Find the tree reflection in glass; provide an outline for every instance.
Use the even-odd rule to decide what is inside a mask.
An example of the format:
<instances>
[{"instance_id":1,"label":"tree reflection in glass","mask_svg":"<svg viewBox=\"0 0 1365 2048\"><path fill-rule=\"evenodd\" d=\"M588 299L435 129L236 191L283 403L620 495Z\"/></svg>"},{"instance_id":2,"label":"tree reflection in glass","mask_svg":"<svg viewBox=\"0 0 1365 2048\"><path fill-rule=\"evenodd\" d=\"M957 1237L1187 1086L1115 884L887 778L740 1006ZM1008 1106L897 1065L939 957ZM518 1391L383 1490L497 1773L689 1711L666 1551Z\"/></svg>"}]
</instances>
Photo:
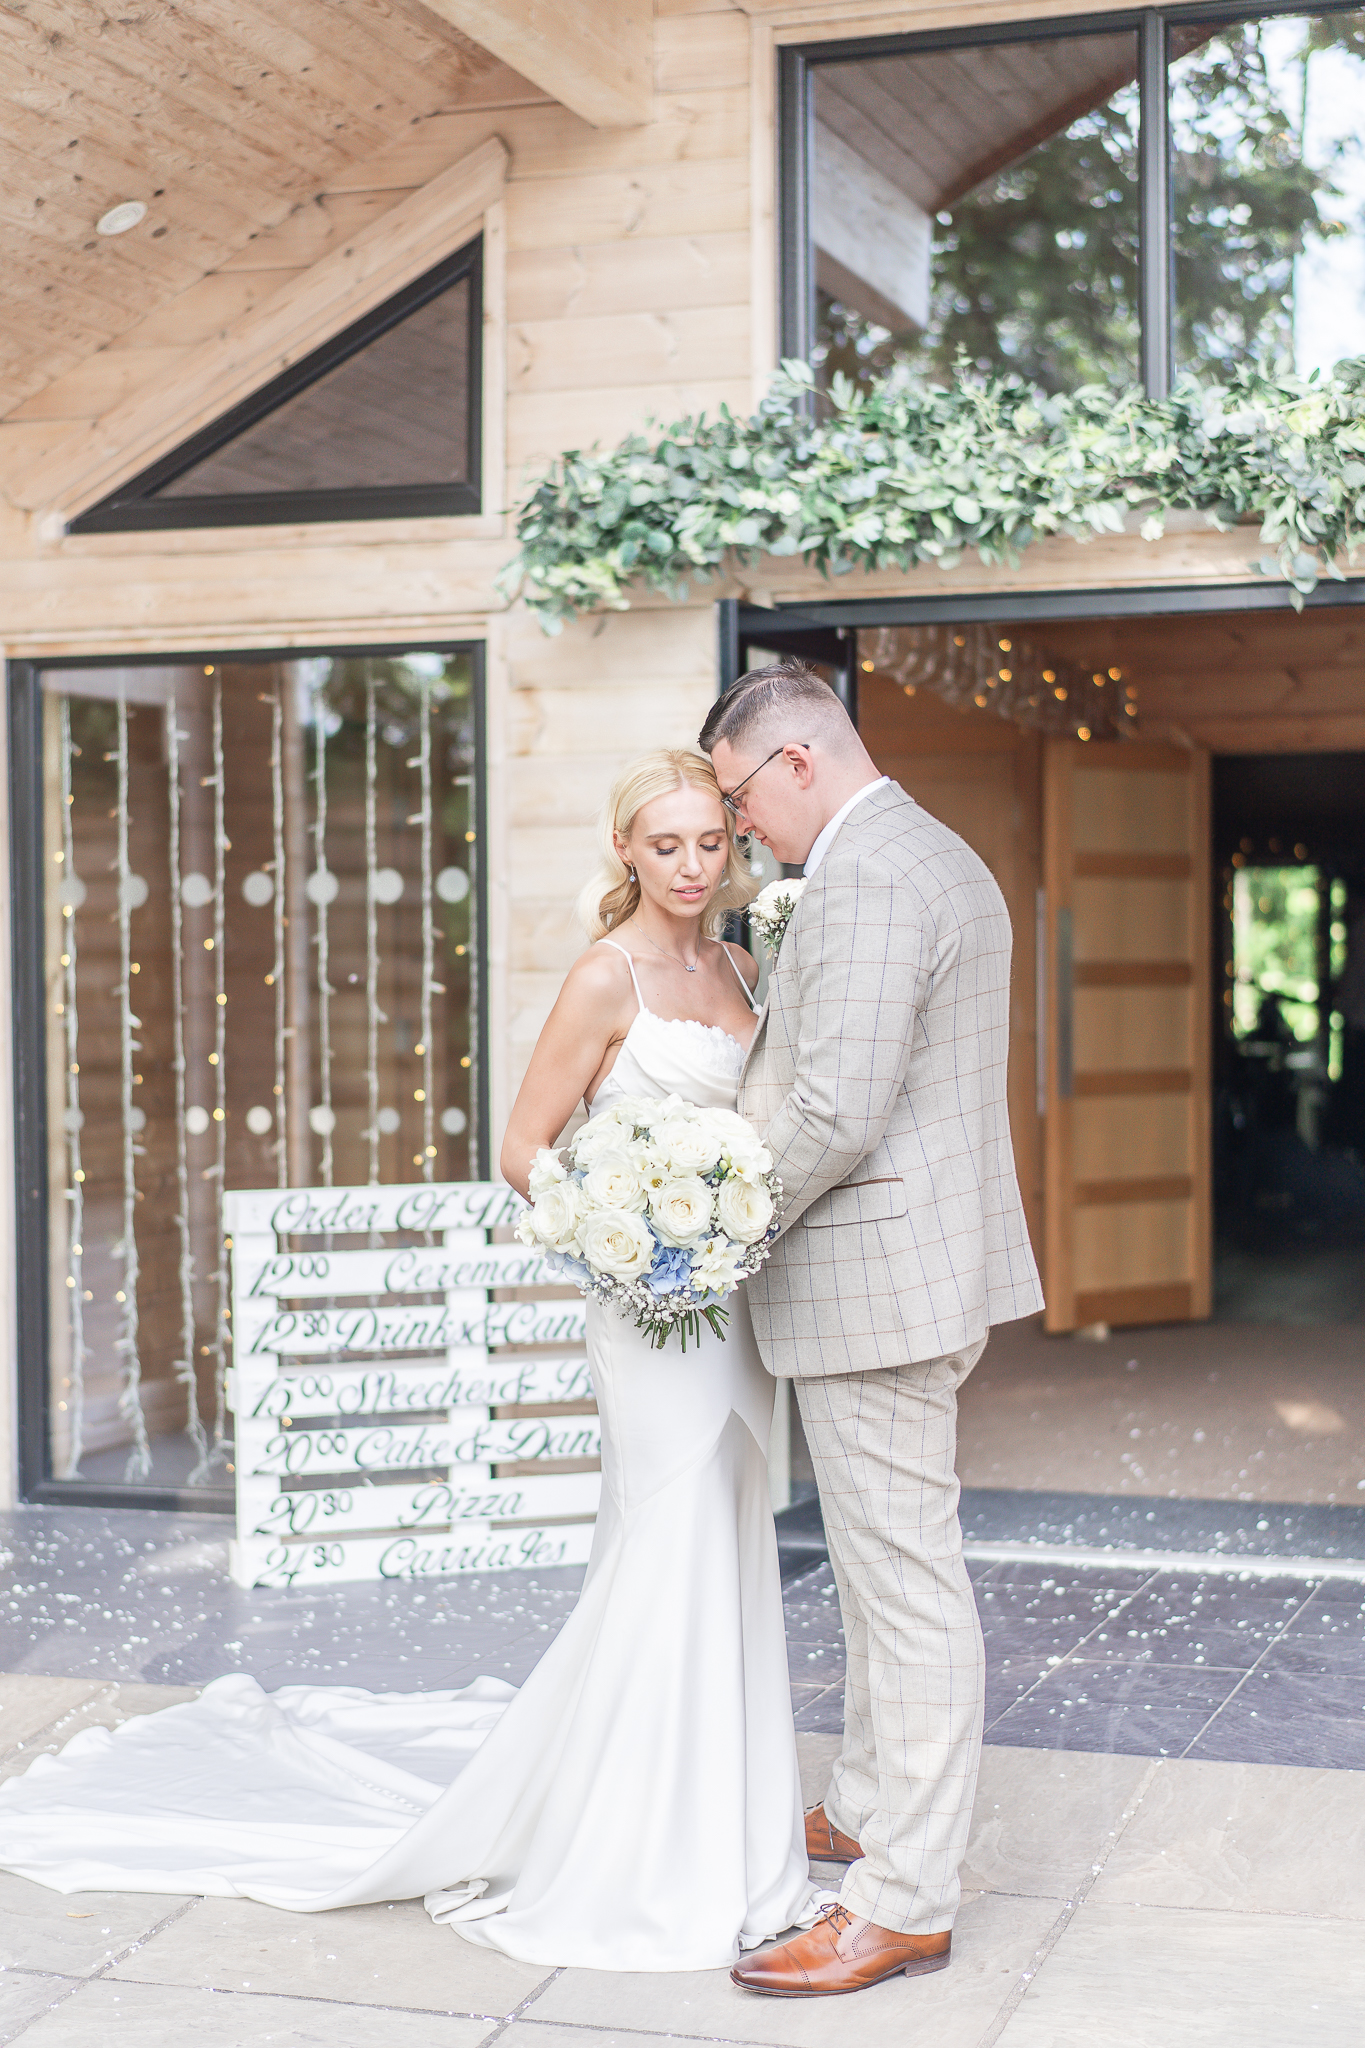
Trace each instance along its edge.
<instances>
[{"instance_id":1,"label":"tree reflection in glass","mask_svg":"<svg viewBox=\"0 0 1365 2048\"><path fill-rule=\"evenodd\" d=\"M1365 12L1218 25L1184 24L1172 29L1171 106L1176 365L1221 372L1248 360L1308 372L1365 349L1365 279L1361 235L1365 180L1360 111L1365 95Z\"/></svg>"}]
</instances>

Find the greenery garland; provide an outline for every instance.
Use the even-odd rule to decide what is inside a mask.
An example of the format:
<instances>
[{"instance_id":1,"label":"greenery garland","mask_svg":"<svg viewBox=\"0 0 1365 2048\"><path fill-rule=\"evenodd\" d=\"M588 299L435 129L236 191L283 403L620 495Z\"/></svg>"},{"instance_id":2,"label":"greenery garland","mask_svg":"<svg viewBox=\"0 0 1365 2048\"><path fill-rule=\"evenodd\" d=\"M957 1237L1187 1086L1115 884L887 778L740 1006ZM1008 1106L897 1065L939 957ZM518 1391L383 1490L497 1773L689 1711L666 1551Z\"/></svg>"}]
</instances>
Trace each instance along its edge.
<instances>
[{"instance_id":1,"label":"greenery garland","mask_svg":"<svg viewBox=\"0 0 1365 2048\"><path fill-rule=\"evenodd\" d=\"M960 364L949 386L924 384L902 365L861 389L841 374L816 409L809 366L785 361L754 417L689 418L606 451L569 451L556 462L518 516L520 551L501 581L508 596L520 590L548 632L587 609L628 609L632 582L682 597L688 576L709 575L728 557L802 556L828 576L928 563L951 570L971 548L983 563L1013 562L1038 537L1119 532L1132 508L1144 508L1143 538L1158 539L1171 510L1200 510L1219 529L1252 519L1260 523L1261 573L1285 575L1298 605L1323 575L1338 577L1365 529L1365 357L1307 379L1248 368L1223 385L1182 376L1167 401L1090 385L1067 396L1049 395L1010 376L981 380Z\"/></svg>"}]
</instances>

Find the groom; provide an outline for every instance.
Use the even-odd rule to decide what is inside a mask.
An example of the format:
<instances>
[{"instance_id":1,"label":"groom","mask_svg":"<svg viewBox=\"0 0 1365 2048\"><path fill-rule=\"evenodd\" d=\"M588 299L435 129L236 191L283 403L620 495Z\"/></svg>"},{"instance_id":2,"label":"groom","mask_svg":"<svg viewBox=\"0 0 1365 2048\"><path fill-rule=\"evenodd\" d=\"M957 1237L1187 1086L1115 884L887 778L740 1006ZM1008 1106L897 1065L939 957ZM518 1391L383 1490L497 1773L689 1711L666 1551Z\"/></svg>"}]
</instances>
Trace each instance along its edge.
<instances>
[{"instance_id":1,"label":"groom","mask_svg":"<svg viewBox=\"0 0 1365 2048\"><path fill-rule=\"evenodd\" d=\"M857 1990L899 1972L914 1976L947 1966L982 1739L984 1661L978 1615L962 1556L954 1459L957 1391L983 1351L991 1324L1031 1314L1042 1302L1015 1176L1006 1105L1011 925L998 887L978 855L877 770L837 697L812 671L790 661L748 673L713 707L700 736L737 823L810 878L783 937L739 1091L739 1110L762 1130L786 1195L782 1235L747 1291L759 1348L773 1374L792 1378L817 1478L847 1644L844 1746L823 1803L806 1816L811 1858L849 1863L840 1901L811 1931L734 1969L734 1982L756 1991L796 1997Z\"/></svg>"}]
</instances>

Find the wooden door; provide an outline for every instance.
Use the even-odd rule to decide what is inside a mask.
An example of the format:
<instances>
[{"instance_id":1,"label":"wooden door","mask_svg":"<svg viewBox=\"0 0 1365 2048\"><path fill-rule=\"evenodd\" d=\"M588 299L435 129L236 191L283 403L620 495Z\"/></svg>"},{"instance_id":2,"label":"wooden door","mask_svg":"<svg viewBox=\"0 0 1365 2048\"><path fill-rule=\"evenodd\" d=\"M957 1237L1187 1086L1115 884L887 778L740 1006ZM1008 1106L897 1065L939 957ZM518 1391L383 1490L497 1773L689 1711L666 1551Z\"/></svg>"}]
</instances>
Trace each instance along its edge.
<instances>
[{"instance_id":1,"label":"wooden door","mask_svg":"<svg viewBox=\"0 0 1365 2048\"><path fill-rule=\"evenodd\" d=\"M1044 1147L1046 1328L1060 1332L1094 1323L1139 1324L1203 1318L1211 1310L1211 1056L1209 766L1207 753L1139 742L1102 745L1059 739L1046 742L1044 764L1045 1050Z\"/></svg>"},{"instance_id":2,"label":"wooden door","mask_svg":"<svg viewBox=\"0 0 1365 2048\"><path fill-rule=\"evenodd\" d=\"M859 694L859 732L878 769L890 775L929 812L960 834L987 864L1005 896L1013 927L1009 1077L1009 1113L1017 1169L1034 1251L1041 1258L1042 1164L1039 1152L1038 1077L1035 1029L1037 1010L1034 967L1040 856L1039 837L1041 742L1037 735L973 706L954 708L925 688L909 694L885 675L863 674Z\"/></svg>"}]
</instances>

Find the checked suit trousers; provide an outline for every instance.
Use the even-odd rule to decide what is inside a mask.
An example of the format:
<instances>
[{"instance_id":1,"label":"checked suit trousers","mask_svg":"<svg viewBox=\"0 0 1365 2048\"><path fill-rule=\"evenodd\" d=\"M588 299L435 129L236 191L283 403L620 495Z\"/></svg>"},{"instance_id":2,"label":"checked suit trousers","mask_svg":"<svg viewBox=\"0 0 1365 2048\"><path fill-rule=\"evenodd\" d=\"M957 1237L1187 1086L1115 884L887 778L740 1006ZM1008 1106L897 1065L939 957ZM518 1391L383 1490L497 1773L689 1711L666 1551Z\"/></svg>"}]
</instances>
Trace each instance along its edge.
<instances>
[{"instance_id":1,"label":"checked suit trousers","mask_svg":"<svg viewBox=\"0 0 1365 2048\"><path fill-rule=\"evenodd\" d=\"M843 1748L823 1804L834 1826L859 1841L864 1853L843 1880L842 1904L889 1930L922 1934L951 1929L959 1900L958 1868L966 1851L983 1727L984 1657L979 1617L962 1554L955 1461L957 1391L986 1346L983 1338L953 1355L877 1370L795 1379L794 1386L818 1483L831 1563L842 1609L847 1661Z\"/></svg>"}]
</instances>

